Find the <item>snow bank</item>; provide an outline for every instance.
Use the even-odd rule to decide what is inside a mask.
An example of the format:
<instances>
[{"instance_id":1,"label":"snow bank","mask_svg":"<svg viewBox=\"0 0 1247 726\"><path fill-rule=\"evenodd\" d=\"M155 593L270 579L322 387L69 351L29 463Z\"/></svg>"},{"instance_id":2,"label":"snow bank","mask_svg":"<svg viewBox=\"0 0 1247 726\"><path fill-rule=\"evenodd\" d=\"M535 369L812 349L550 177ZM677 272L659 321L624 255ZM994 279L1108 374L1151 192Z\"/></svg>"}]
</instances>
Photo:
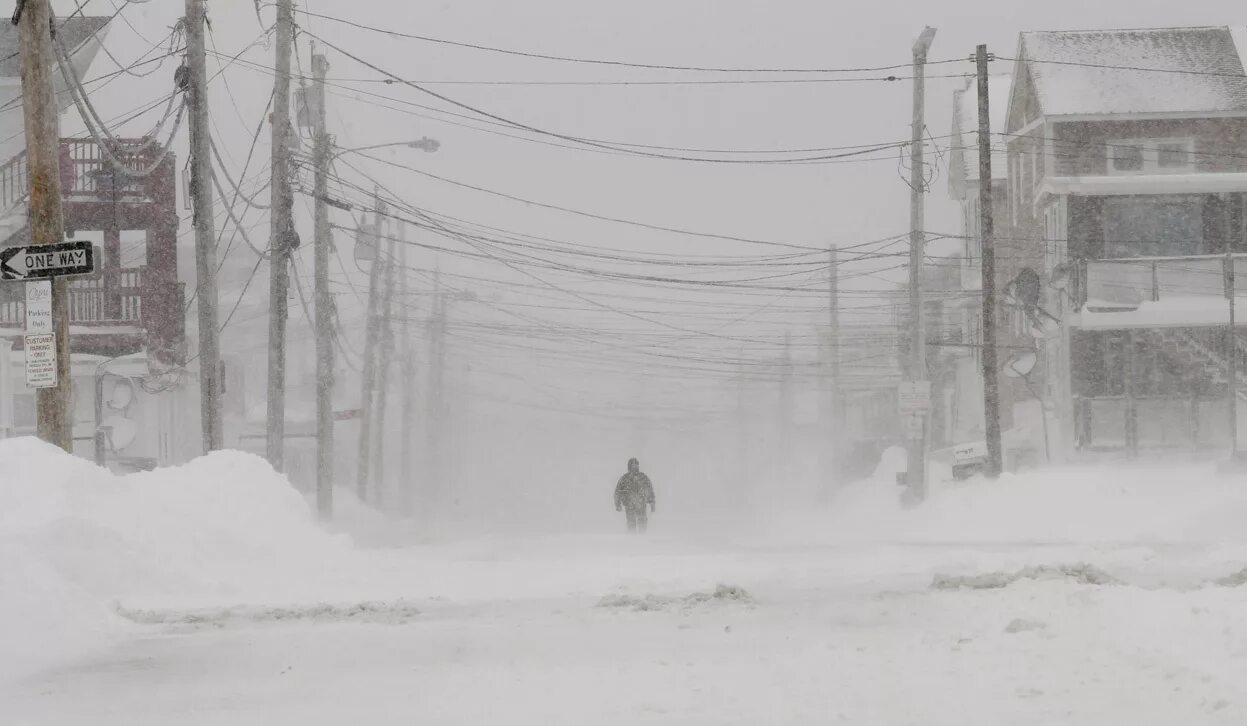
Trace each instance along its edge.
<instances>
[{"instance_id":1,"label":"snow bank","mask_svg":"<svg viewBox=\"0 0 1247 726\"><path fill-rule=\"evenodd\" d=\"M261 458L237 451L216 452L184 466L119 477L30 437L0 441L0 459L6 463L0 478L0 598L0 650L7 655L0 669L33 666L53 661L70 649L89 647L121 626L112 611L113 603L139 597L163 600L241 597L259 587L274 587L274 579L312 577L316 567L348 550L343 541L321 531L300 495Z\"/></svg>"},{"instance_id":2,"label":"snow bank","mask_svg":"<svg viewBox=\"0 0 1247 726\"><path fill-rule=\"evenodd\" d=\"M865 542L923 542L953 544L1111 544L1131 542L1143 544L1186 543L1247 545L1247 531L1240 524L1247 519L1247 476L1217 473L1215 463L1167 462L1162 461L1061 467L1004 475L992 482L981 477L958 483L942 472L935 472L926 503L906 509L901 500L902 488L896 484L896 472L905 469L903 449L887 450L873 477L843 488L829 505L773 522L775 529L803 539L815 531L822 540Z\"/></svg>"}]
</instances>

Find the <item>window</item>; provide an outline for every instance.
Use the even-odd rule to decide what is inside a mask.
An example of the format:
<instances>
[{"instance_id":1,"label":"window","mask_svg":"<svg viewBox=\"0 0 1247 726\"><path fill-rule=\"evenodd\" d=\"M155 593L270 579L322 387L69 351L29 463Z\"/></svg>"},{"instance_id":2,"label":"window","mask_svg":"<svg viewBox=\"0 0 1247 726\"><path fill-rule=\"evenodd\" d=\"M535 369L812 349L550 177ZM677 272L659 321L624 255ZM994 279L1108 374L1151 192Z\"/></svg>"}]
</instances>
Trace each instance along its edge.
<instances>
[{"instance_id":1,"label":"window","mask_svg":"<svg viewBox=\"0 0 1247 726\"><path fill-rule=\"evenodd\" d=\"M1105 199L1103 210L1104 238L1104 256L1109 259L1134 257L1208 254L1203 237L1204 197L1192 195L1165 197L1118 197Z\"/></svg>"},{"instance_id":2,"label":"window","mask_svg":"<svg viewBox=\"0 0 1247 726\"><path fill-rule=\"evenodd\" d=\"M1188 168L1191 164L1189 147L1187 142L1162 142L1157 144L1157 164L1159 168L1166 169Z\"/></svg>"},{"instance_id":3,"label":"window","mask_svg":"<svg viewBox=\"0 0 1247 726\"><path fill-rule=\"evenodd\" d=\"M969 197L964 206L964 214L963 229L965 237L965 260L967 266L973 266L978 256L980 222L979 221L979 202L977 197Z\"/></svg>"},{"instance_id":4,"label":"window","mask_svg":"<svg viewBox=\"0 0 1247 726\"><path fill-rule=\"evenodd\" d=\"M1188 138L1174 139L1146 139L1122 140L1109 142L1109 172L1117 174L1173 172L1190 171L1193 167L1194 141Z\"/></svg>"},{"instance_id":5,"label":"window","mask_svg":"<svg viewBox=\"0 0 1247 726\"><path fill-rule=\"evenodd\" d=\"M1135 172L1144 170L1144 159L1142 147L1122 146L1112 146L1112 162L1113 170L1119 172Z\"/></svg>"},{"instance_id":6,"label":"window","mask_svg":"<svg viewBox=\"0 0 1247 726\"><path fill-rule=\"evenodd\" d=\"M34 393L18 393L13 396L13 426L19 430L34 430L37 425L36 397Z\"/></svg>"}]
</instances>

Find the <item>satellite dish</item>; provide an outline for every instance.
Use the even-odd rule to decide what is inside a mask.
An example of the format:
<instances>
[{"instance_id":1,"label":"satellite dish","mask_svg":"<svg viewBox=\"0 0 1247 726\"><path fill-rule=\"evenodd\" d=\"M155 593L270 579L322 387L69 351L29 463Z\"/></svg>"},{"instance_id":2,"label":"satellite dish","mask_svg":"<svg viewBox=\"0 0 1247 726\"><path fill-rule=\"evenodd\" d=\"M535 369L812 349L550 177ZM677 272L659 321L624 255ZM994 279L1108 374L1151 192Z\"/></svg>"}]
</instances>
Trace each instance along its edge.
<instances>
[{"instance_id":1,"label":"satellite dish","mask_svg":"<svg viewBox=\"0 0 1247 726\"><path fill-rule=\"evenodd\" d=\"M1015 355L1005 366L1004 372L1007 377L1014 378L1024 378L1029 375L1037 363L1038 357L1035 352L1027 351Z\"/></svg>"},{"instance_id":2,"label":"satellite dish","mask_svg":"<svg viewBox=\"0 0 1247 726\"><path fill-rule=\"evenodd\" d=\"M113 449L119 452L133 443L137 435L137 424L121 415L114 415L105 419L101 424Z\"/></svg>"},{"instance_id":3,"label":"satellite dish","mask_svg":"<svg viewBox=\"0 0 1247 726\"><path fill-rule=\"evenodd\" d=\"M109 407L113 409L123 410L129 406L133 401L134 397L134 387L129 378L115 378L110 394L106 402Z\"/></svg>"},{"instance_id":4,"label":"satellite dish","mask_svg":"<svg viewBox=\"0 0 1247 726\"><path fill-rule=\"evenodd\" d=\"M1069 285L1073 270L1071 263L1067 262L1062 262L1055 266L1051 273L1050 280L1050 284L1054 289L1063 290Z\"/></svg>"},{"instance_id":5,"label":"satellite dish","mask_svg":"<svg viewBox=\"0 0 1247 726\"><path fill-rule=\"evenodd\" d=\"M1032 268L1027 267L1022 269L1013 282L1014 294L1023 305L1029 308L1035 307L1039 304L1042 293L1042 281L1038 273Z\"/></svg>"}]
</instances>

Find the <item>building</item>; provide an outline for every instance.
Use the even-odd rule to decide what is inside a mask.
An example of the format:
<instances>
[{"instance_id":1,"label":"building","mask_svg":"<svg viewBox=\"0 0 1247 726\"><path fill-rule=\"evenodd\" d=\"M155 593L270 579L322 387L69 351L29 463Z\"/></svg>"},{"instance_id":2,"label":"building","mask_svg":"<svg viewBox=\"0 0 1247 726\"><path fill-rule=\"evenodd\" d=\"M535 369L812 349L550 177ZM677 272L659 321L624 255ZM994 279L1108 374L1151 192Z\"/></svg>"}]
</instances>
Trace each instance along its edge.
<instances>
[{"instance_id":1,"label":"building","mask_svg":"<svg viewBox=\"0 0 1247 726\"><path fill-rule=\"evenodd\" d=\"M1043 400L1046 415L1030 414L1045 429L1052 458L1131 454L1143 449L1196 450L1229 446L1229 371L1239 373L1239 398L1247 397L1247 343L1239 333L1229 334L1228 278L1242 319L1247 310L1247 216L1247 78L1244 74L1247 29L1226 27L1021 33L1006 109L1007 204L997 211L1002 286L1024 274L1039 281L1037 305L1024 304L1017 294L1000 308L1003 351L1033 346L1039 359L1026 384ZM1018 379L1012 379L1015 415Z\"/></svg>"},{"instance_id":2,"label":"building","mask_svg":"<svg viewBox=\"0 0 1247 726\"><path fill-rule=\"evenodd\" d=\"M183 461L194 449L198 428L196 399L187 397L195 387L188 372L184 320L187 301L183 284L178 280L176 158L152 138L117 140L104 149L93 138L64 138L60 148L62 200L67 238L92 241L97 247L97 274L70 281L69 299L75 453L127 469ZM0 115L3 161L0 167L0 248L30 242L27 220L28 175L24 139L16 26L5 24L0 29L0 88L9 98ZM0 435L28 435L35 431L35 391L25 386L22 346L25 312L24 284L0 283ZM82 78L98 49L108 18L83 17L64 20L57 30L76 73ZM58 73L60 111L69 109L72 99ZM127 175L118 166L144 173Z\"/></svg>"}]
</instances>

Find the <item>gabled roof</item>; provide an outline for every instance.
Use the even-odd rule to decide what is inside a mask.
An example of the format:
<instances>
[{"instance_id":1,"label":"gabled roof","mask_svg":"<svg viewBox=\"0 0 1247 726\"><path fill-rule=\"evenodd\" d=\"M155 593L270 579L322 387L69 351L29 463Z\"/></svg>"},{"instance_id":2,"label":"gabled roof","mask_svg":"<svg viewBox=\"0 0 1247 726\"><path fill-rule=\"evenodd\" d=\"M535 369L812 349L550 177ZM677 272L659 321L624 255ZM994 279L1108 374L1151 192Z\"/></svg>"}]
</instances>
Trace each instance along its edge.
<instances>
[{"instance_id":1,"label":"gabled roof","mask_svg":"<svg viewBox=\"0 0 1247 726\"><path fill-rule=\"evenodd\" d=\"M96 38L101 29L107 25L111 18L89 16L72 18L57 22L57 31L69 54L73 57L86 42ZM20 77L19 28L6 21L0 23L0 78ZM79 63L80 58L75 58L75 66ZM94 48L90 54L94 56Z\"/></svg>"},{"instance_id":2,"label":"gabled roof","mask_svg":"<svg viewBox=\"0 0 1247 726\"><path fill-rule=\"evenodd\" d=\"M954 114L951 133L953 150L950 173L960 176L960 182L975 183L979 179L977 82L972 78L965 88L954 92ZM989 75L988 82L990 121L990 130L994 134L1006 131L1008 104L1012 79L1010 75ZM1005 179L1007 174L1003 149L993 154L992 179Z\"/></svg>"},{"instance_id":3,"label":"gabled roof","mask_svg":"<svg viewBox=\"0 0 1247 726\"><path fill-rule=\"evenodd\" d=\"M1151 113L1184 114L1247 112L1247 85L1240 41L1247 38L1237 27L1212 27L1112 30L1024 32L1020 35L1018 73L1029 70L1043 115L1106 115Z\"/></svg>"}]
</instances>

